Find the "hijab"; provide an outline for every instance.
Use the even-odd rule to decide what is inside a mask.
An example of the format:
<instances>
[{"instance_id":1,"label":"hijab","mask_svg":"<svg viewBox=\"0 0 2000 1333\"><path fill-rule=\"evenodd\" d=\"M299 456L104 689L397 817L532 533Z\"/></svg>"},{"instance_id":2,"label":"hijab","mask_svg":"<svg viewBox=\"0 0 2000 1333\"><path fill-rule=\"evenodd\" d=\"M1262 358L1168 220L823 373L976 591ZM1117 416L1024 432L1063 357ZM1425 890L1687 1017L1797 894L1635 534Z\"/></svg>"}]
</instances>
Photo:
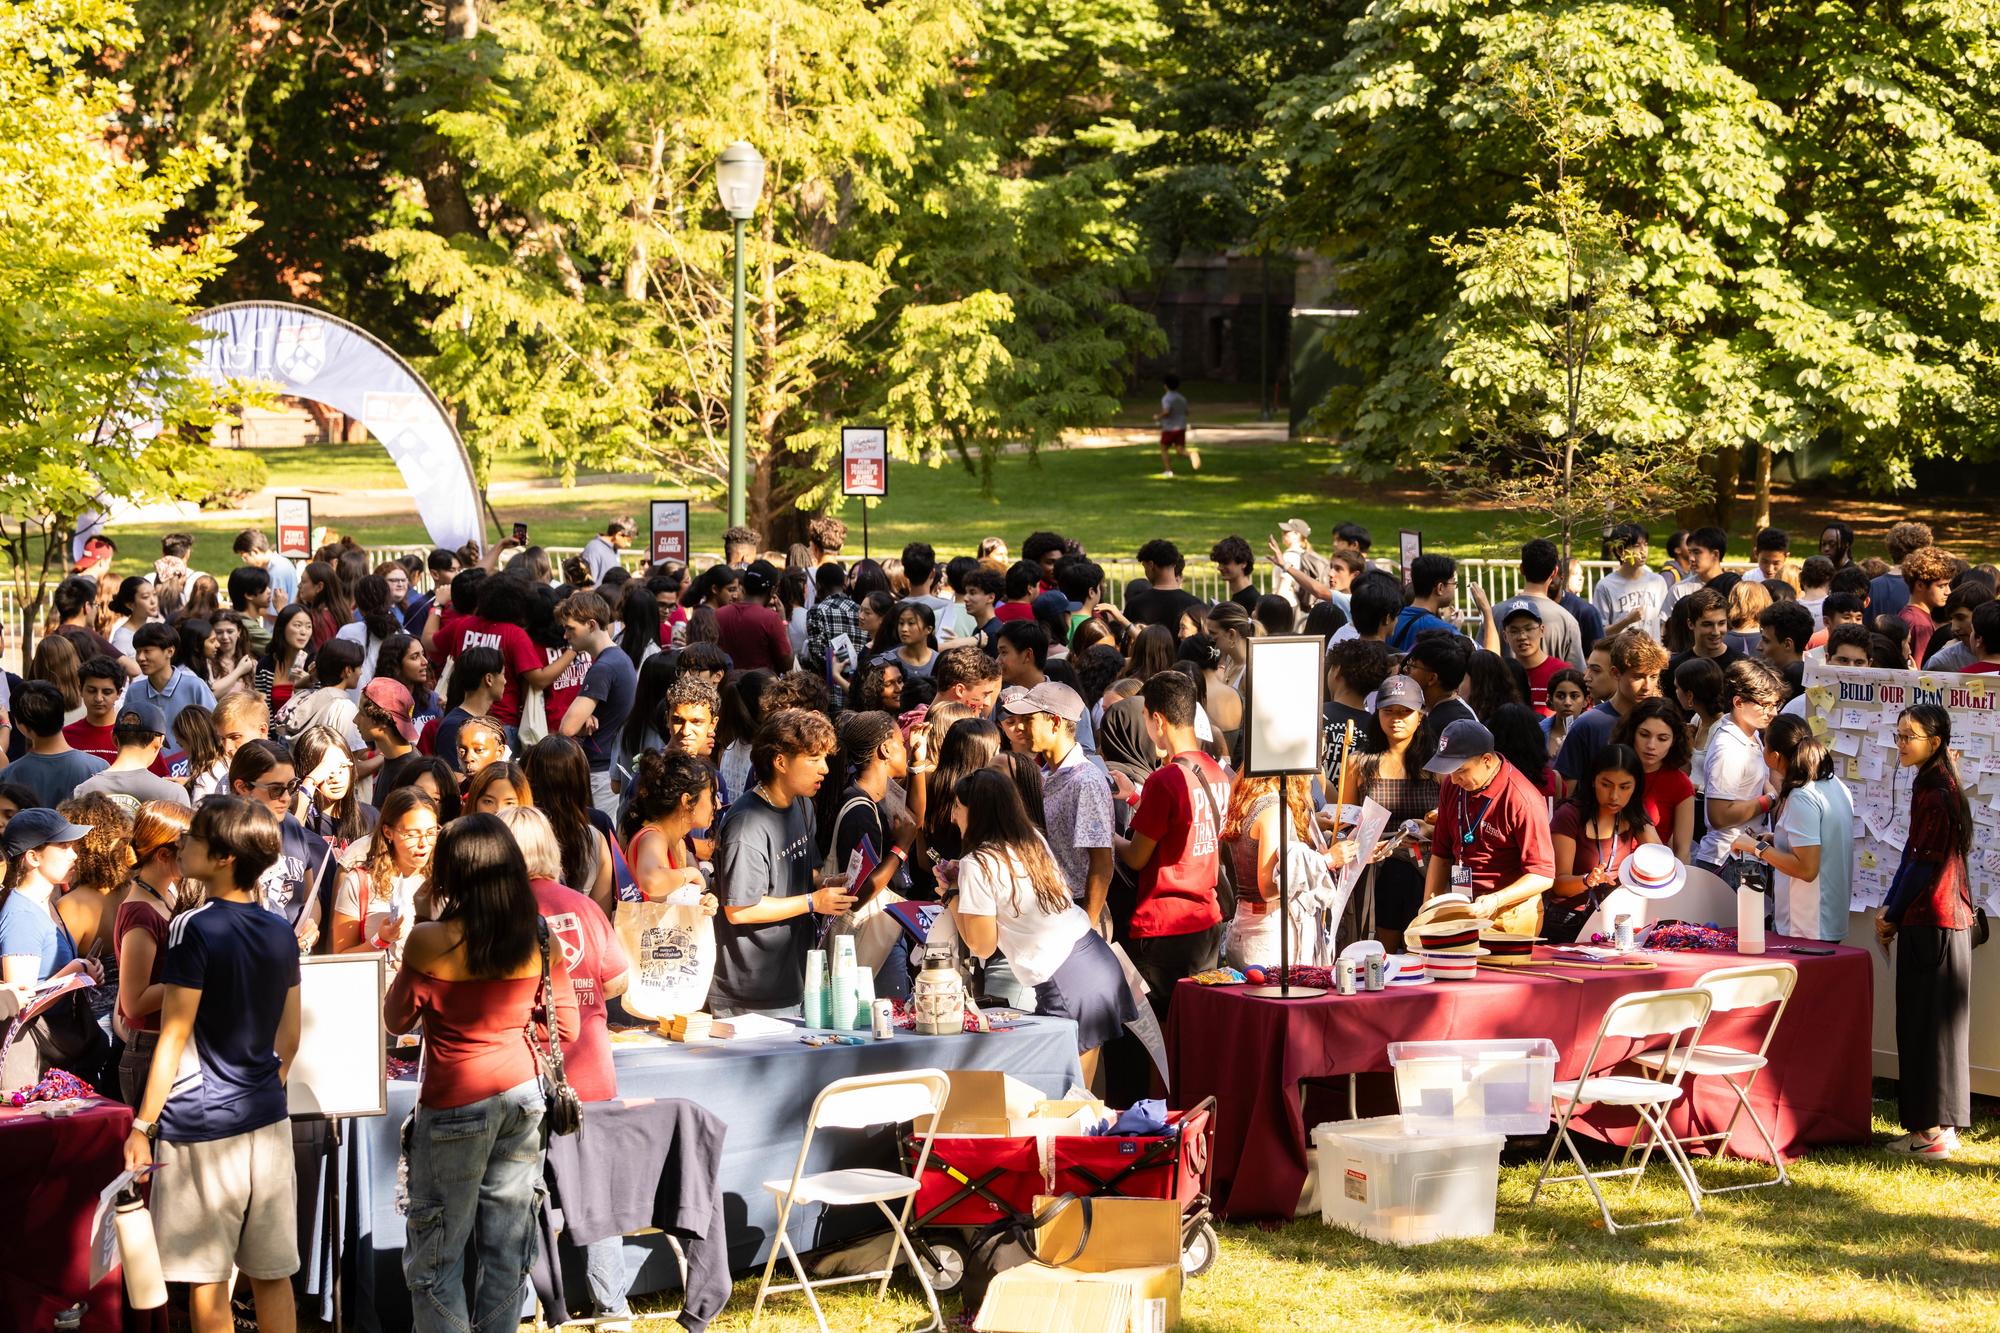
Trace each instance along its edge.
<instances>
[{"instance_id":1,"label":"hijab","mask_svg":"<svg viewBox=\"0 0 2000 1333\"><path fill-rule=\"evenodd\" d=\"M1143 785L1147 776L1157 769L1159 761L1147 727L1143 701L1135 697L1121 700L1104 711L1096 736L1099 754L1110 771L1122 773L1136 786Z\"/></svg>"}]
</instances>

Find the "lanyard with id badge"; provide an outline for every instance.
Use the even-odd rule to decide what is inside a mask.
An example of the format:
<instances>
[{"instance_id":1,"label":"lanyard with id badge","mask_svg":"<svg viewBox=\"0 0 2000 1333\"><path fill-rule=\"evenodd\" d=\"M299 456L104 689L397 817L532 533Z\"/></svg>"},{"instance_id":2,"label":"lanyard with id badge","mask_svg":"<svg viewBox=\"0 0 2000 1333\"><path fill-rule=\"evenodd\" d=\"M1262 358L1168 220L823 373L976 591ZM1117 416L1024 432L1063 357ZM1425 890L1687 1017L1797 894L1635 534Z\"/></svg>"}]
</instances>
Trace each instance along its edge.
<instances>
[{"instance_id":1,"label":"lanyard with id badge","mask_svg":"<svg viewBox=\"0 0 2000 1333\"><path fill-rule=\"evenodd\" d=\"M1494 799L1491 795L1485 796L1475 819L1470 813L1468 795L1462 787L1457 791L1457 810L1460 847L1456 851L1451 870L1451 885L1454 890L1470 892L1473 883L1471 870L1463 857L1474 846Z\"/></svg>"}]
</instances>

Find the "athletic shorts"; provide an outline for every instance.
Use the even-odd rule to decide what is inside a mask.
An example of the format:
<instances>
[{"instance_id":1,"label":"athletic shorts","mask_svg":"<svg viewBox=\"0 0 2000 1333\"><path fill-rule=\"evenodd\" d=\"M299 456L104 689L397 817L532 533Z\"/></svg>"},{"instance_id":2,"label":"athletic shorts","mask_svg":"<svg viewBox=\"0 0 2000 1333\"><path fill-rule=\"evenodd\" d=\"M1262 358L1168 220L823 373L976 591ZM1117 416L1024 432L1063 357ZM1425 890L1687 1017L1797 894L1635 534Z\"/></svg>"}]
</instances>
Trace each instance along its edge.
<instances>
[{"instance_id":1,"label":"athletic shorts","mask_svg":"<svg viewBox=\"0 0 2000 1333\"><path fill-rule=\"evenodd\" d=\"M1162 448L1186 448L1186 429L1176 429L1174 430L1162 430L1160 434L1160 443Z\"/></svg>"},{"instance_id":2,"label":"athletic shorts","mask_svg":"<svg viewBox=\"0 0 2000 1333\"><path fill-rule=\"evenodd\" d=\"M287 1278L298 1271L296 1173L290 1120L282 1120L259 1129L213 1141L178 1144L162 1140L155 1146L162 1169L153 1177L150 1206L165 1281L204 1284L228 1281L233 1268L256 1280Z\"/></svg>"}]
</instances>

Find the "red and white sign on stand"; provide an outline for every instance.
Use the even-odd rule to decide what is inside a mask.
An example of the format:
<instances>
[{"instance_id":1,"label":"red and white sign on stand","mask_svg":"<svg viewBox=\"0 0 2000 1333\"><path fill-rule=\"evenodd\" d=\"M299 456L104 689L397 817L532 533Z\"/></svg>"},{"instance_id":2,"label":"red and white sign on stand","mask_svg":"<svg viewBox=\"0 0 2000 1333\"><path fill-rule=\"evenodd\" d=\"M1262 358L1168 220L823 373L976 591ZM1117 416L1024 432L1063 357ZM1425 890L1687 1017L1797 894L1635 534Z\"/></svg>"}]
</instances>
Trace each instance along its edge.
<instances>
[{"instance_id":1,"label":"red and white sign on stand","mask_svg":"<svg viewBox=\"0 0 2000 1333\"><path fill-rule=\"evenodd\" d=\"M689 547L689 502L684 500L653 500L650 505L650 562L655 563L668 560L687 562Z\"/></svg>"},{"instance_id":2,"label":"red and white sign on stand","mask_svg":"<svg viewBox=\"0 0 2000 1333\"><path fill-rule=\"evenodd\" d=\"M302 497L279 497L274 504L277 534L277 553L286 557L310 558L313 553L311 538L312 521L310 500Z\"/></svg>"},{"instance_id":3,"label":"red and white sign on stand","mask_svg":"<svg viewBox=\"0 0 2000 1333\"><path fill-rule=\"evenodd\" d=\"M842 427L842 468L843 494L847 496L882 497L886 495L887 447L886 427Z\"/></svg>"}]
</instances>

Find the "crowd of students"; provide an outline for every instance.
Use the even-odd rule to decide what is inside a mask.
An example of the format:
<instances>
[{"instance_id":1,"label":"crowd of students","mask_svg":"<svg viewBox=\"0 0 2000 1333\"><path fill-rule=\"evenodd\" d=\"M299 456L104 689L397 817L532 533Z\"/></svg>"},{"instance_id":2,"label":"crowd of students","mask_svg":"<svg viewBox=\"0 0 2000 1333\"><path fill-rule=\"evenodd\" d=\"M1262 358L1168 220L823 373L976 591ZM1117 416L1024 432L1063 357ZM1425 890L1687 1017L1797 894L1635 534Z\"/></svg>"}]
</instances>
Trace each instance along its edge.
<instances>
[{"instance_id":1,"label":"crowd of students","mask_svg":"<svg viewBox=\"0 0 2000 1333\"><path fill-rule=\"evenodd\" d=\"M405 1264L419 1327L464 1327L517 1302L544 1097L523 1027L553 1034L585 1100L617 1094L605 1023L629 971L612 924L619 905L695 889L716 930L712 1013L799 1012L806 954L827 924L879 892L942 904L989 997L1075 1020L1085 1071L1127 1098L1144 1092L1144 1056L1126 1030L1145 1002L1164 1020L1178 980L1220 965L1275 966L1281 820L1300 855L1350 860L1340 812L1369 798L1422 829L1379 858L1341 929L1396 947L1426 898L1462 891L1496 927L1572 937L1637 848L1657 843L1733 882L1753 857L1814 891L1785 895L1789 934L1844 937L1853 803L1801 713L1802 664L2000 670L2000 612L1990 567L1966 568L1909 523L1889 533L1896 570L1857 567L1843 524L1795 565L1783 532L1760 533L1751 572L1727 573L1721 531L1674 533L1660 571L1638 526L1607 534L1618 567L1583 598L1580 567L1543 540L1521 548L1521 592L1493 606L1474 583L1475 633L1461 622L1456 562L1427 553L1401 578L1371 560L1366 530L1343 523L1323 557L1298 519L1267 544L1279 592L1258 593L1250 542L1229 535L1209 553L1229 595L1210 605L1184 587L1185 555L1163 538L1137 552L1145 578L1117 589L1077 542L1047 531L950 559L914 542L895 559L843 562L844 524L823 516L791 552L764 557L757 533L731 528L716 566L624 568L632 525L618 521L563 567L517 543L376 564L344 541L297 569L251 530L221 582L190 567L191 540L169 535L152 572L112 581L103 542L56 591L55 622L9 690L8 764L0 776L0 953L15 989L76 972L99 981L33 1024L7 1054L16 1081L60 1065L138 1109L129 1159L168 1161L153 1197L167 1277L194 1285L197 1329L227 1326L229 1272L249 1278L264 1328L286 1328L296 1251L282 1078L298 1037L299 956L381 950L395 975L384 1009L392 1031L422 1027L427 1059L409 1150L411 1202ZM1897 724L1901 761L1917 769L1910 844L1880 927L1896 943L1906 1135L1898 1150L1947 1157L1967 1122L1968 822L1943 712L1914 707ZM1330 768L1312 783L1242 776L1248 643L1274 631L1325 638ZM613 1250L588 1257L601 1315L623 1319L625 1277ZM906 998L915 966L905 948L877 976L879 994ZM474 1310L458 1258L477 1233ZM1112 941L1145 983L1135 997Z\"/></svg>"}]
</instances>

